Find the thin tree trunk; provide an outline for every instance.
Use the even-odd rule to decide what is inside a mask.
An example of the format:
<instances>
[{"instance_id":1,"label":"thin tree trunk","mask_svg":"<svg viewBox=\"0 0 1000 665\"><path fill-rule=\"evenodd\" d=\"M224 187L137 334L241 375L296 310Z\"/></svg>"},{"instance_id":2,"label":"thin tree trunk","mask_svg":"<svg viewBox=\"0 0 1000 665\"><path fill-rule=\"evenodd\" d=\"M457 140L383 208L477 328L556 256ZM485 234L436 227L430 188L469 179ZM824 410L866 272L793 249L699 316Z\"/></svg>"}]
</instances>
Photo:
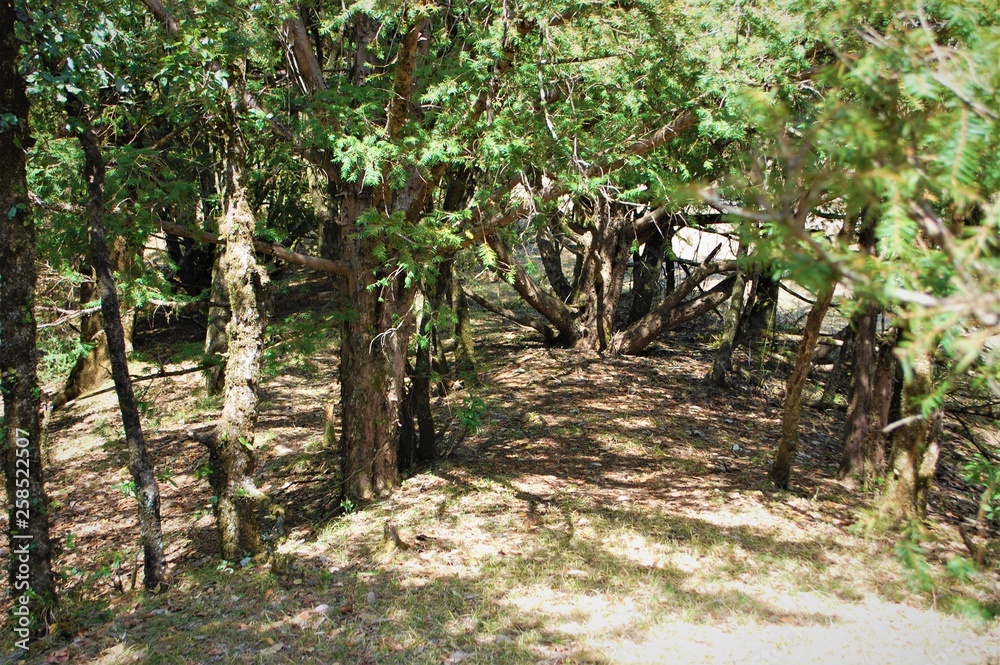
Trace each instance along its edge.
<instances>
[{"instance_id":1,"label":"thin tree trunk","mask_svg":"<svg viewBox=\"0 0 1000 665\"><path fill-rule=\"evenodd\" d=\"M920 400L933 391L933 364L930 354L922 353L913 359L910 378L904 382L901 400L903 418L912 418L908 423L895 430L892 439L891 467L892 471L885 488L881 503L883 511L900 521L925 520L927 512L927 496L931 487L938 459L941 412L937 411L926 417L922 415Z\"/></svg>"},{"instance_id":2,"label":"thin tree trunk","mask_svg":"<svg viewBox=\"0 0 1000 665\"><path fill-rule=\"evenodd\" d=\"M144 551L144 584L147 589L155 590L164 582L165 564L160 516L160 498L152 462L149 456L127 364L126 342L104 223L105 194L104 190L105 164L98 140L79 100L72 97L67 105L68 114L76 117L83 127L78 136L85 158L84 174L88 185L87 213L90 235L90 252L100 292L103 323L110 357L111 371L117 394L130 455L129 466L135 488L141 537Z\"/></svg>"},{"instance_id":3,"label":"thin tree trunk","mask_svg":"<svg viewBox=\"0 0 1000 665\"><path fill-rule=\"evenodd\" d=\"M35 294L37 280L35 230L30 214L26 177L26 150L31 144L28 122L29 104L25 91L25 82L19 72L20 45L15 36L15 17L12 3L4 2L0 4L0 114L14 119L0 136L0 238L0 319L0 390L3 400L2 439L0 443L8 510L8 587L14 600L13 630L18 646L26 648L27 640L42 635L57 609L57 598L51 566L52 546L50 541L41 447L40 394L37 377Z\"/></svg>"},{"instance_id":4,"label":"thin tree trunk","mask_svg":"<svg viewBox=\"0 0 1000 665\"><path fill-rule=\"evenodd\" d=\"M561 247L552 237L548 227L542 226L536 231L536 241L545 274L554 293L565 302L572 292L572 286L566 278L562 268Z\"/></svg>"},{"instance_id":5,"label":"thin tree trunk","mask_svg":"<svg viewBox=\"0 0 1000 665\"><path fill-rule=\"evenodd\" d=\"M710 382L717 387L724 388L728 386L727 374L732 370L732 356L736 339L743 313L746 284L746 272L738 267L733 284L729 307L726 313L724 327L721 340L713 361L713 365L709 378ZM738 259L746 256L747 250L746 243L741 242L737 252Z\"/></svg>"},{"instance_id":6,"label":"thin tree trunk","mask_svg":"<svg viewBox=\"0 0 1000 665\"><path fill-rule=\"evenodd\" d=\"M435 440L434 421L430 403L431 369L430 344L418 344L416 351L415 369L412 379L411 390L414 395L414 413L417 422L418 436L416 451L416 456L419 461L426 462L434 460L436 456L435 449ZM426 322L425 329L428 339L433 334Z\"/></svg>"},{"instance_id":7,"label":"thin tree trunk","mask_svg":"<svg viewBox=\"0 0 1000 665\"><path fill-rule=\"evenodd\" d=\"M411 468L415 462L433 460L435 456L434 422L430 404L431 348L433 333L433 320L427 316L423 304L425 300L423 293L418 293L414 307L418 313L416 317L416 329L423 332L424 338L417 343L415 351L415 364L412 368L408 367L410 387L402 403L400 418L400 439L398 455L398 465L401 472ZM435 311L432 303L430 311Z\"/></svg>"},{"instance_id":8,"label":"thin tree trunk","mask_svg":"<svg viewBox=\"0 0 1000 665\"><path fill-rule=\"evenodd\" d=\"M809 312L797 353L795 365L787 384L782 422L782 432L769 476L778 488L787 489L789 485L791 467L799 445L799 427L801 415L803 391L812 365L812 357L818 341L821 325L832 299L834 288L832 284L818 294L815 302Z\"/></svg>"},{"instance_id":9,"label":"thin tree trunk","mask_svg":"<svg viewBox=\"0 0 1000 665\"><path fill-rule=\"evenodd\" d=\"M206 389L209 395L218 395L223 392L225 385L226 356L228 345L226 329L230 319L230 310L228 306L210 306L208 311L205 350L208 362L212 363L206 371ZM210 304L228 304L228 291L223 263L224 246L216 249L211 275Z\"/></svg>"},{"instance_id":10,"label":"thin tree trunk","mask_svg":"<svg viewBox=\"0 0 1000 665\"><path fill-rule=\"evenodd\" d=\"M57 409L81 395L95 390L111 376L110 356L103 327L102 314L97 312L80 317L80 342L90 346L89 352L77 359L62 389L53 397L52 408ZM92 266L84 264L80 271L87 277L79 286L79 300L81 309L97 297L98 287L92 276ZM121 316L127 354L132 352L136 312L131 307L126 307ZM129 266L120 264L125 258L117 251L112 257L112 268L121 275Z\"/></svg>"},{"instance_id":11,"label":"thin tree trunk","mask_svg":"<svg viewBox=\"0 0 1000 665\"><path fill-rule=\"evenodd\" d=\"M220 267L225 275L231 317L227 326L228 354L225 375L224 403L220 421L213 435L207 439L210 451L211 481L216 498L215 511L222 555L226 560L235 560L245 555L255 556L260 550L260 537L256 511L267 499L254 484L252 477L256 464L254 453L255 430L258 414L258 394L265 323L264 291L267 280L266 274L257 264L253 240L256 221L247 198L242 140L238 132L236 115L232 113L228 120L224 166L224 213L220 223L220 236L226 240Z\"/></svg>"},{"instance_id":12,"label":"thin tree trunk","mask_svg":"<svg viewBox=\"0 0 1000 665\"><path fill-rule=\"evenodd\" d=\"M459 372L467 372L474 371L476 366L475 357L475 351L468 302L462 287L461 279L453 262L451 262L452 277L451 282L452 296L451 296L455 319L455 364Z\"/></svg>"}]
</instances>

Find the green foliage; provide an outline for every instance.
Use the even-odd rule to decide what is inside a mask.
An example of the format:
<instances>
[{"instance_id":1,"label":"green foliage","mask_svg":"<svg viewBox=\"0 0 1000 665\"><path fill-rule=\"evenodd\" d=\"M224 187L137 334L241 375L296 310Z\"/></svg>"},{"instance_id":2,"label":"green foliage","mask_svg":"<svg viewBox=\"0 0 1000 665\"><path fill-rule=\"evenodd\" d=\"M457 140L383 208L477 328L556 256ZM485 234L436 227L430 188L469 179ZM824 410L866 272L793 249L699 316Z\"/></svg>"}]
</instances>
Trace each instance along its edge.
<instances>
[{"instance_id":1,"label":"green foliage","mask_svg":"<svg viewBox=\"0 0 1000 665\"><path fill-rule=\"evenodd\" d=\"M474 433L478 432L482 425L482 421L486 411L486 403L480 398L474 397L470 397L463 400L463 408L458 411L458 418L460 425L464 428L466 432Z\"/></svg>"},{"instance_id":2,"label":"green foliage","mask_svg":"<svg viewBox=\"0 0 1000 665\"><path fill-rule=\"evenodd\" d=\"M1000 465L978 453L968 459L963 468L963 477L969 484L984 487L980 500L985 519L992 521L1000 521Z\"/></svg>"}]
</instances>

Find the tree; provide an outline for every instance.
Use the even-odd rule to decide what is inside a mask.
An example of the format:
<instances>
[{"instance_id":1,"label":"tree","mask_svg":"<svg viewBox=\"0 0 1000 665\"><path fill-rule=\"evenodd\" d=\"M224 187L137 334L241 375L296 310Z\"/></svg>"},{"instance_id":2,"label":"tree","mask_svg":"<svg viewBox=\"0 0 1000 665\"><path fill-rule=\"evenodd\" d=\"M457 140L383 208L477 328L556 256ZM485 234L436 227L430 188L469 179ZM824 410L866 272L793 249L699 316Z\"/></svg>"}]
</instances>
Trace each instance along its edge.
<instances>
[{"instance_id":1,"label":"tree","mask_svg":"<svg viewBox=\"0 0 1000 665\"><path fill-rule=\"evenodd\" d=\"M790 277L806 285L816 282L813 268L818 260L851 290L860 310L871 307L890 312L909 333L908 344L898 349L907 379L908 424L894 438L895 460L902 464L908 514L920 515L926 494L922 478L931 478L936 457L927 427L958 372L970 371L992 381L998 368L983 342L998 331L996 239L997 219L995 196L1000 170L997 158L998 75L990 60L1000 49L995 30L995 13L978 3L944 2L928 8L892 2L850 4L837 12L808 16L816 33L838 57L834 65L809 71L809 84L822 87L821 98L809 105L796 105L779 95L747 94L748 103L758 109L762 143L745 157L743 172L720 189L702 192L705 200L728 212L773 226L781 242L772 251L788 268ZM815 219L849 218L862 212L876 220L877 255L824 244L816 232ZM878 408L866 410L860 402L852 410L852 420L862 421L868 412L874 423L886 409L884 394L890 362L880 367ZM931 357L952 359L950 371L929 380Z\"/></svg>"},{"instance_id":2,"label":"tree","mask_svg":"<svg viewBox=\"0 0 1000 665\"><path fill-rule=\"evenodd\" d=\"M0 424L2 461L8 509L9 588L14 598L27 597L31 636L43 635L57 608L56 588L51 565L52 547L49 535L48 508L41 451L40 388L38 384L35 307L36 269L35 227L31 216L26 177L26 152L32 141L28 124L29 103L25 91L25 82L19 70L21 59L20 42L16 34L15 2L0 2L0 165L0 235L5 239L0 245L0 392L3 398L4 414ZM15 609L24 605L15 600ZM15 620L15 627L25 628Z\"/></svg>"},{"instance_id":3,"label":"tree","mask_svg":"<svg viewBox=\"0 0 1000 665\"><path fill-rule=\"evenodd\" d=\"M159 492L152 461L149 455L128 367L125 330L123 326L118 292L106 230L106 164L99 137L95 131L85 88L91 83L86 79L87 69L99 57L100 49L96 43L90 51L99 54L79 60L62 56L62 49L84 45L79 34L65 32L58 16L48 15L41 21L31 14L26 14L28 28L35 41L33 45L44 77L56 90L68 125L75 135L83 154L82 179L86 185L85 225L89 238L89 261L94 269L101 302L101 313L111 369L129 451L129 468L132 478L132 489L136 498L141 541L144 553L144 584L148 590L158 590L165 582L166 564L163 549Z\"/></svg>"}]
</instances>

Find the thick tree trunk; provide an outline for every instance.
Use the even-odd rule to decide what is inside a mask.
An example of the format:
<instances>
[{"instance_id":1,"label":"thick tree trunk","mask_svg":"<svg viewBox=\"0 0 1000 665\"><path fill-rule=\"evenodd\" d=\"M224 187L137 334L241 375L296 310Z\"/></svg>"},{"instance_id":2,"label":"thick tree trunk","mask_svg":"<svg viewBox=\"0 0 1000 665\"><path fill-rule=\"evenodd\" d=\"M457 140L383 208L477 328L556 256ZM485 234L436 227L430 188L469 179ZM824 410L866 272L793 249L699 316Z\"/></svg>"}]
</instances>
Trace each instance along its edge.
<instances>
[{"instance_id":1,"label":"thick tree trunk","mask_svg":"<svg viewBox=\"0 0 1000 665\"><path fill-rule=\"evenodd\" d=\"M927 497L932 484L939 453L939 438L942 412L938 411L927 417L923 416L919 401L933 391L933 369L932 358L927 354L922 354L913 359L911 378L904 383L902 394L902 417L912 419L896 430L892 438L892 449L890 464L892 471L885 488L881 502L883 511L896 519L906 521L925 520L927 512Z\"/></svg>"},{"instance_id":2,"label":"thick tree trunk","mask_svg":"<svg viewBox=\"0 0 1000 665\"><path fill-rule=\"evenodd\" d=\"M746 275L744 270L739 268L736 273L729 304L724 321L724 327L721 339L713 361L713 366L708 380L717 387L724 388L728 386L727 376L732 369L732 356L743 313L746 284ZM747 251L746 244L741 242L736 257L741 258L745 256Z\"/></svg>"},{"instance_id":3,"label":"thick tree trunk","mask_svg":"<svg viewBox=\"0 0 1000 665\"><path fill-rule=\"evenodd\" d=\"M778 488L787 489L789 485L791 467L798 449L799 439L799 426L801 415L804 388L812 363L812 356L817 344L823 319L831 302L834 289L832 285L819 294L808 315L797 353L795 365L787 384L782 422L782 432L769 476Z\"/></svg>"},{"instance_id":4,"label":"thick tree trunk","mask_svg":"<svg viewBox=\"0 0 1000 665\"><path fill-rule=\"evenodd\" d=\"M0 137L0 236L0 301L0 388L5 413L0 423L2 460L8 509L8 587L14 600L13 628L18 646L25 646L28 639L42 635L56 610L57 600L51 565L52 548L50 540L41 450L40 393L37 377L36 324L34 310L37 275L34 225L30 216L26 176L26 151L31 141L28 125L29 104L25 92L25 82L19 73L20 54L15 32L15 17L12 3L4 2L0 4L0 114L11 119ZM21 607L28 612L22 625Z\"/></svg>"},{"instance_id":5,"label":"thick tree trunk","mask_svg":"<svg viewBox=\"0 0 1000 665\"><path fill-rule=\"evenodd\" d=\"M209 395L218 395L223 392L225 385L226 356L228 345L226 329L230 319L229 297L223 260L225 246L217 248L211 274L210 303L217 306L210 306L208 310L205 349L205 354L210 365L206 372L206 389Z\"/></svg>"},{"instance_id":6,"label":"thick tree trunk","mask_svg":"<svg viewBox=\"0 0 1000 665\"><path fill-rule=\"evenodd\" d=\"M871 456L868 449L870 417L875 375L875 359L874 348L878 311L874 306L868 306L860 313L855 322L851 396L848 408L845 426L845 445L843 455L837 473L837 478L853 484L851 480L855 475L867 479L875 471L866 463Z\"/></svg>"},{"instance_id":7,"label":"thick tree trunk","mask_svg":"<svg viewBox=\"0 0 1000 665\"><path fill-rule=\"evenodd\" d=\"M242 143L236 127L237 118L232 113L227 131L224 167L224 213L220 221L220 236L226 240L220 265L226 284L231 317L227 326L228 354L225 372L224 404L220 421L213 435L207 439L210 452L211 482L216 498L215 511L222 555L226 560L235 560L245 555L255 556L260 550L260 537L256 511L266 498L254 484L252 477L256 465L254 454L255 428L258 415L258 394L265 323L264 291L267 280L266 274L257 264L253 240L256 221L247 198Z\"/></svg>"},{"instance_id":8,"label":"thick tree trunk","mask_svg":"<svg viewBox=\"0 0 1000 665\"><path fill-rule=\"evenodd\" d=\"M104 328L110 357L111 371L117 394L130 455L129 466L135 488L141 537L144 551L144 583L147 589L155 590L164 582L165 564L160 516L160 498L152 462L149 456L127 364L126 341L104 223L105 194L104 190L105 164L96 135L91 128L82 104L72 97L67 106L69 114L76 117L83 127L78 136L85 158L85 176L88 186L87 214L90 234L90 252L100 292Z\"/></svg>"},{"instance_id":9,"label":"thick tree trunk","mask_svg":"<svg viewBox=\"0 0 1000 665\"><path fill-rule=\"evenodd\" d=\"M399 485L397 457L400 431L400 412L403 400L406 357L411 324L407 312L413 296L411 291L404 289L400 279L393 280L384 288L368 289L369 276L374 279L378 267L363 239L350 239L352 255L358 268L356 278L349 280L347 294L354 310L342 325L340 361L341 396L341 468L344 497L352 501L366 500L386 495Z\"/></svg>"}]
</instances>

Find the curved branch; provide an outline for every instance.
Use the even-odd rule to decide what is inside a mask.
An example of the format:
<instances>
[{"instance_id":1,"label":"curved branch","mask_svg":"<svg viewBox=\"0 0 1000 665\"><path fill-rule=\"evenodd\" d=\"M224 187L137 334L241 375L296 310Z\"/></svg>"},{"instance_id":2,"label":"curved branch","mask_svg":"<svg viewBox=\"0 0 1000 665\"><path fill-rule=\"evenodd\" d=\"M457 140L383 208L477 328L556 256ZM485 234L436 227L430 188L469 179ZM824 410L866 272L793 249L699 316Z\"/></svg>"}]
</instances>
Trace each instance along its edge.
<instances>
[{"instance_id":1,"label":"curved branch","mask_svg":"<svg viewBox=\"0 0 1000 665\"><path fill-rule=\"evenodd\" d=\"M662 333L688 321L692 320L719 306L730 297L735 276L731 276L710 289L701 297L685 302L683 300L709 277L716 274L737 271L737 261L722 261L713 263L705 262L692 271L690 275L651 312L625 330L615 334L610 345L612 352L617 354L628 355L640 352Z\"/></svg>"}]
</instances>

